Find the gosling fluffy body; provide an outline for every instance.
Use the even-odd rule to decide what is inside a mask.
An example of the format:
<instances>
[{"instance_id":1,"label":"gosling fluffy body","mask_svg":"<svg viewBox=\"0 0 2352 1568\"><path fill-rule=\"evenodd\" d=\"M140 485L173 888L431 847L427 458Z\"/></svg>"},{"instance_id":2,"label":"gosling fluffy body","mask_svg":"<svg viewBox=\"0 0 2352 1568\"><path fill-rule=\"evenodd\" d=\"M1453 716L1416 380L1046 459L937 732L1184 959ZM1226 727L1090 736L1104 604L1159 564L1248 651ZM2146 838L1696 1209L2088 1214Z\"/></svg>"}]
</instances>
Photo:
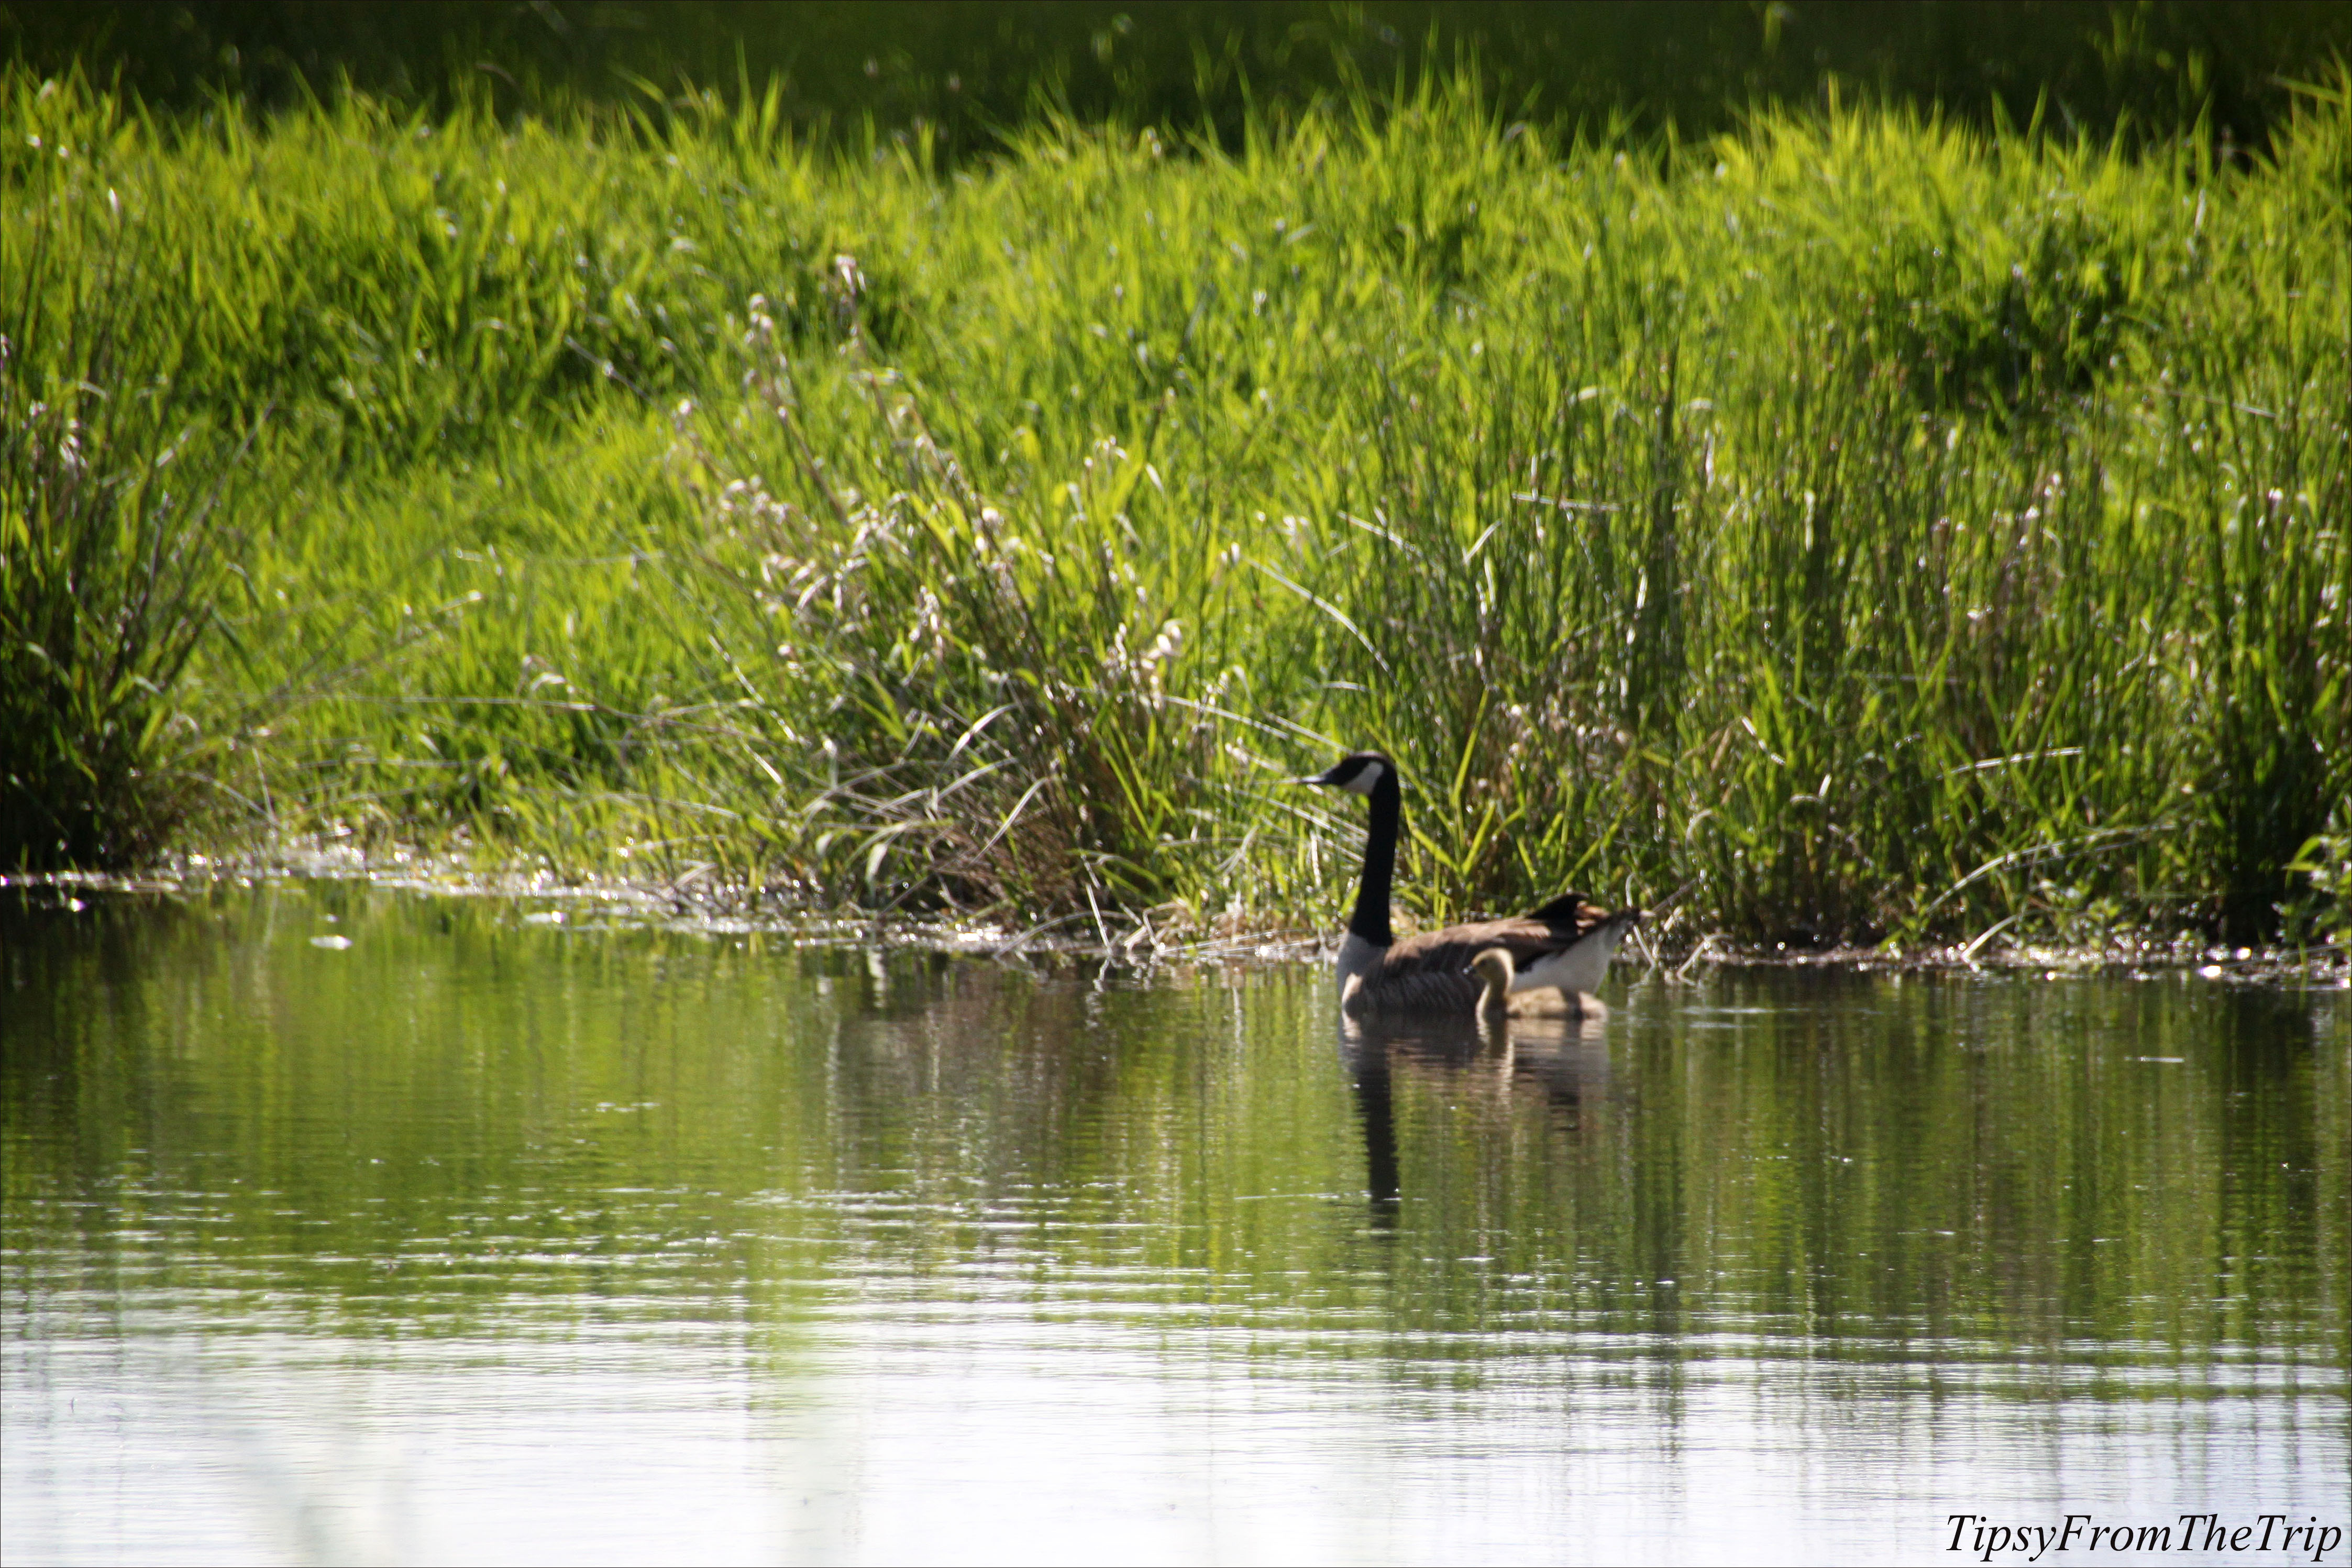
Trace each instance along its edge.
<instances>
[{"instance_id":1,"label":"gosling fluffy body","mask_svg":"<svg viewBox=\"0 0 2352 1568\"><path fill-rule=\"evenodd\" d=\"M1508 950L1497 947L1480 952L1472 961L1472 971L1482 985L1477 1009L1481 1017L1490 1021L1512 1018L1572 1018L1606 1017L1607 1010L1598 998L1580 991L1565 992L1549 987L1515 992L1516 970Z\"/></svg>"}]
</instances>

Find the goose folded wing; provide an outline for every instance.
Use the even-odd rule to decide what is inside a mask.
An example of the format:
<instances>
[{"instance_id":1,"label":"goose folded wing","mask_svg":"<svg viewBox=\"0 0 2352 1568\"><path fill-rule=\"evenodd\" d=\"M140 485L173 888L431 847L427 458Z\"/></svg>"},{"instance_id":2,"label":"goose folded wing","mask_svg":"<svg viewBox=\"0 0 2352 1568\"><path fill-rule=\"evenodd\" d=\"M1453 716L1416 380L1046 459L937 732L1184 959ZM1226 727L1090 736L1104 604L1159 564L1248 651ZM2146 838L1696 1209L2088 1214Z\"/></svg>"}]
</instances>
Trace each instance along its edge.
<instances>
[{"instance_id":1,"label":"goose folded wing","mask_svg":"<svg viewBox=\"0 0 2352 1568\"><path fill-rule=\"evenodd\" d=\"M1420 974L1467 974L1477 953L1498 946L1510 953L1516 968L1523 972L1542 959L1570 948L1590 929L1524 916L1456 926L1404 938L1390 948L1381 966L1384 978Z\"/></svg>"}]
</instances>

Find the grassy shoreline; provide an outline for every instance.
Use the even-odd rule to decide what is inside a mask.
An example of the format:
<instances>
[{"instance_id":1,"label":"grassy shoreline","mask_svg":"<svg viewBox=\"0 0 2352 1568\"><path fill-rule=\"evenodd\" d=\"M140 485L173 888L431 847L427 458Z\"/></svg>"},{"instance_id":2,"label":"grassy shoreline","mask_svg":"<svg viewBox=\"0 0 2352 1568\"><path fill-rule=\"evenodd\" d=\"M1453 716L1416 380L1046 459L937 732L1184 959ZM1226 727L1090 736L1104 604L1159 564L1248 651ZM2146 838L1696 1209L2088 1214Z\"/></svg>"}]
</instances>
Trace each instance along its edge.
<instances>
[{"instance_id":1,"label":"grassy shoreline","mask_svg":"<svg viewBox=\"0 0 2352 1568\"><path fill-rule=\"evenodd\" d=\"M2307 97L2268 161L2219 167L2191 144L2137 153L1874 110L1772 114L1705 144L1553 143L1456 81L1255 126L1243 152L1045 123L985 167L941 173L915 142L812 152L754 105L666 121L404 116L358 99L255 124L150 122L106 96L17 76L0 91L0 311L6 312L8 777L15 861L53 860L62 779L88 784L77 862L151 857L184 821L206 845L307 834L432 846L570 874L697 875L807 908L1106 920L1180 908L1202 920L1339 908L1360 826L1271 784L1346 744L1390 749L1408 771L1406 898L1426 920L1519 905L1565 884L1636 902L1695 877L1694 918L1748 942L1945 942L2135 927L2344 943L2352 854L2351 387L2352 98L2343 79Z\"/></svg>"}]
</instances>

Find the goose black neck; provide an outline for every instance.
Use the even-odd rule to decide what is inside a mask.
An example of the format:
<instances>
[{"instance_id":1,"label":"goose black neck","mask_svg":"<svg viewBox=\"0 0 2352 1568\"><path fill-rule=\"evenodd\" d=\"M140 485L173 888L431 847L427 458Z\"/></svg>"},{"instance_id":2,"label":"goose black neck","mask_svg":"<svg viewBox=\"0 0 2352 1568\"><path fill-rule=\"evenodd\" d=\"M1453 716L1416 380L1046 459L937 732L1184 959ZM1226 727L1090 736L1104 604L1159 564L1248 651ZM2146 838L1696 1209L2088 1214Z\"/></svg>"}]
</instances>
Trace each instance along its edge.
<instances>
[{"instance_id":1,"label":"goose black neck","mask_svg":"<svg viewBox=\"0 0 2352 1568\"><path fill-rule=\"evenodd\" d=\"M1401 792L1393 768L1384 769L1370 795L1370 823L1358 898L1348 930L1375 947L1386 948L1393 942L1390 917L1395 852L1401 827Z\"/></svg>"}]
</instances>

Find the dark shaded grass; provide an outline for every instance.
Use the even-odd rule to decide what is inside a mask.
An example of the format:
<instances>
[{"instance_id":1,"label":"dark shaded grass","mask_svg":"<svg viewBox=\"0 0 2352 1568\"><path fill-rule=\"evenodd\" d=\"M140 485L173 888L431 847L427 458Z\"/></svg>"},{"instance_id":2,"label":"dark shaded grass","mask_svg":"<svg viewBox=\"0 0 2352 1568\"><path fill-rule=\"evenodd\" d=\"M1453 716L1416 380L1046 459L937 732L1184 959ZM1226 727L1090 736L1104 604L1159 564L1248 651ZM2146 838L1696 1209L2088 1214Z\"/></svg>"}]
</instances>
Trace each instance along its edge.
<instances>
[{"instance_id":1,"label":"dark shaded grass","mask_svg":"<svg viewBox=\"0 0 2352 1568\"><path fill-rule=\"evenodd\" d=\"M2198 125L2258 148L2292 102L2288 86L2352 44L2352 23L2328 0L2116 0L2095 5L1997 0L1694 0L1664 8L1632 0L1156 0L1142 5L1102 0L675 0L647 9L562 0L488 6L465 0L184 0L173 6L17 0L0 15L0 51L41 76L80 69L147 102L184 113L282 112L352 90L444 113L469 101L513 117L613 102L663 112L665 95L691 105L719 87L735 110L762 103L799 134L865 140L919 134L956 162L996 153L1047 103L1084 121L1208 126L1230 152L1269 116L1476 59L1501 100L1555 130L1627 123L1702 138L1736 126L1744 106L1817 107L1842 84L1896 106L1938 106L1989 126L1997 118L2168 139Z\"/></svg>"}]
</instances>

